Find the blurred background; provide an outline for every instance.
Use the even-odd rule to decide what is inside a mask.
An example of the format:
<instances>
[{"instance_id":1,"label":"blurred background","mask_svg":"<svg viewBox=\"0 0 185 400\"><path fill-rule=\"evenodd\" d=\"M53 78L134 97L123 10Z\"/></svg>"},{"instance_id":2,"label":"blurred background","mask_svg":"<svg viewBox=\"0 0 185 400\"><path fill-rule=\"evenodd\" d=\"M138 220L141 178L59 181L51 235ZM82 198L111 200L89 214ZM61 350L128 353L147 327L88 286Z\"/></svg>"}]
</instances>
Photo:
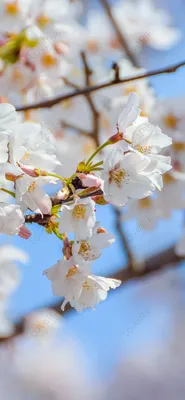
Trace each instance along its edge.
<instances>
[{"instance_id":1,"label":"blurred background","mask_svg":"<svg viewBox=\"0 0 185 400\"><path fill-rule=\"evenodd\" d=\"M184 219L183 200L181 207L170 206L169 216L164 215L172 198L180 195L175 188L171 192L167 192L160 200L160 208L156 205L147 209L143 206L141 214L139 209L124 210L120 217L121 228L124 233L125 243L121 238L117 223L117 214L111 205L97 207L97 218L103 227L116 236L116 241L111 248L106 249L101 257L95 261L93 271L103 276L110 276L127 267L131 257L133 272L137 277L125 281L117 290L110 293L106 301L100 304L95 311L86 310L82 313L70 310L63 315L57 334L57 342L62 341L64 362L69 370L74 371L70 365L63 337L71 337L76 351L76 345L84 355L75 360L77 370L83 357L86 371L90 377L91 396L95 387L102 387L96 396L115 399L157 398L164 399L184 398L185 388L182 371L185 367L184 355L185 311L185 279L183 255L181 260L176 256L168 257L166 268L162 256L154 259L153 266L156 272L141 275L149 258L174 247L184 235ZM53 297L49 282L42 274L43 270L48 268L61 258L61 243L56 237L49 235L39 226L33 226L31 238L23 242L20 237L1 238L1 243L11 243L24 250L29 254L29 264L20 267L22 277L20 285L10 298L7 311L10 319L17 321L34 310L50 307L61 300ZM155 7L164 10L171 16L173 26L180 31L181 37L174 45L166 49L156 49L151 46L141 46L139 41L129 46L139 66L147 70L153 70L175 64L184 60L185 56L185 2L181 0L153 0ZM149 78L149 83L152 87L158 100L156 109L159 114L164 104L170 104L171 112L178 109L185 115L185 68L181 68L174 73ZM88 16L92 11L102 18L102 30L103 32L105 10L101 1L84 0L82 6L81 23L87 26ZM109 68L115 60L119 62L120 54L110 52L109 57L106 53L106 64ZM42 364L51 362L40 352L38 343L38 353ZM66 394L62 393L60 399L77 398L76 394ZM58 399L57 395L46 393L42 399ZM37 399L37 397L29 397L28 390L21 399ZM77 385L76 391L82 399L85 391L80 392ZM109 5L116 8L116 1L109 1ZM146 26L145 33L150 35L150 26ZM185 120L181 127L181 132L184 136ZM50 326L50 308L47 326L48 331ZM101 57L101 53L95 56L97 60ZM24 350L30 351L26 344ZM20 339L17 339L21 350ZM67 372L63 372L68 380ZM54 321L51 316L51 326ZM124 4L124 0L118 4ZM127 40L129 44L129 34Z\"/></svg>"}]
</instances>

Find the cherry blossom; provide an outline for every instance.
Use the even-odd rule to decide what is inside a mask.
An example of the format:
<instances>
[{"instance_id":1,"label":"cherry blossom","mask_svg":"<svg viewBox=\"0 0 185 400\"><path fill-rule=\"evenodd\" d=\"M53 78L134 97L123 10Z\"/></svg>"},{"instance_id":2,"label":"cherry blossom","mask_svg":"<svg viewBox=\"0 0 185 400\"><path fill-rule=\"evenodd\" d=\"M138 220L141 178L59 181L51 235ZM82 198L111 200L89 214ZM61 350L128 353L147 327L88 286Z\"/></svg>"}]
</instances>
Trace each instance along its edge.
<instances>
[{"instance_id":1,"label":"cherry blossom","mask_svg":"<svg viewBox=\"0 0 185 400\"><path fill-rule=\"evenodd\" d=\"M21 228L24 223L24 217L22 212L20 206L12 204L0 203L0 233L11 235L14 235L19 234Z\"/></svg>"},{"instance_id":2,"label":"cherry blossom","mask_svg":"<svg viewBox=\"0 0 185 400\"><path fill-rule=\"evenodd\" d=\"M84 240L92 235L92 230L95 225L96 220L95 213L95 204L93 200L89 198L85 199L81 199L77 198L75 202L71 205L63 205L61 208L62 213L59 224L59 229L61 233L65 232L69 233L74 231L77 238L81 240Z\"/></svg>"},{"instance_id":3,"label":"cherry blossom","mask_svg":"<svg viewBox=\"0 0 185 400\"><path fill-rule=\"evenodd\" d=\"M100 224L101 223L97 222L92 230L92 236L89 238L85 240L80 240L76 239L73 244L72 247L72 251L74 259L80 255L86 260L93 260L100 257L102 253L101 250L104 248L108 247L115 242L115 237L107 232L105 229L99 226Z\"/></svg>"}]
</instances>

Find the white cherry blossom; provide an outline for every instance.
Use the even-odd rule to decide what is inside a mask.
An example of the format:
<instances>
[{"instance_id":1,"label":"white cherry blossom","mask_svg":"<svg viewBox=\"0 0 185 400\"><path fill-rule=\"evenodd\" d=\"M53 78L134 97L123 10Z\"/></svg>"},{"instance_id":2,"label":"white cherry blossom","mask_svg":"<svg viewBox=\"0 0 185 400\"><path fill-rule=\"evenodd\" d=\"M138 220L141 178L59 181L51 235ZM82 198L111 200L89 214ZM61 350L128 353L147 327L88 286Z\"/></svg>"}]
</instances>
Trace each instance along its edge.
<instances>
[{"instance_id":1,"label":"white cherry blossom","mask_svg":"<svg viewBox=\"0 0 185 400\"><path fill-rule=\"evenodd\" d=\"M57 264L43 272L52 283L52 291L55 296L62 296L66 298L67 302L71 299L75 299L79 297L81 290L83 284L90 272L90 262L85 260L80 256L78 256L78 262L73 259L73 256L68 260L64 259L60 260Z\"/></svg>"},{"instance_id":2,"label":"white cherry blossom","mask_svg":"<svg viewBox=\"0 0 185 400\"><path fill-rule=\"evenodd\" d=\"M9 245L5 245L0 247L0 294L1 298L5 298L18 286L20 279L20 275L19 270L16 265L11 262L16 261L23 263L25 263L28 261L28 257L25 252L22 251L13 246Z\"/></svg>"},{"instance_id":3,"label":"white cherry blossom","mask_svg":"<svg viewBox=\"0 0 185 400\"><path fill-rule=\"evenodd\" d=\"M136 124L136 126L132 126L127 129L125 134L124 137L132 143L131 146L133 149L137 150L146 155L150 156L150 155L159 153L162 149L171 145L172 144L172 140L170 137L163 133L161 129L157 126L153 125L149 122L146 122L142 123L142 119L138 122L141 122L141 124Z\"/></svg>"},{"instance_id":4,"label":"white cherry blossom","mask_svg":"<svg viewBox=\"0 0 185 400\"><path fill-rule=\"evenodd\" d=\"M59 229L61 233L66 232L66 233L75 232L76 238L80 240L84 240L92 235L92 230L95 225L96 220L95 211L95 205L94 201L90 198L83 199L77 198L73 204L69 205L63 205L61 208L62 213L59 224Z\"/></svg>"},{"instance_id":5,"label":"white cherry blossom","mask_svg":"<svg viewBox=\"0 0 185 400\"><path fill-rule=\"evenodd\" d=\"M19 234L21 228L25 221L24 216L21 210L20 206L12 204L0 203L0 233L11 235L15 235Z\"/></svg>"},{"instance_id":6,"label":"white cherry blossom","mask_svg":"<svg viewBox=\"0 0 185 400\"><path fill-rule=\"evenodd\" d=\"M69 301L72 307L73 307L79 312L83 311L83 309L89 308L94 309L96 305L103 301L107 298L107 293L110 289L114 289L120 286L121 285L121 281L119 280L97 276L90 274L83 284L82 287L81 292L79 297L71 300Z\"/></svg>"},{"instance_id":7,"label":"white cherry blossom","mask_svg":"<svg viewBox=\"0 0 185 400\"><path fill-rule=\"evenodd\" d=\"M118 146L112 150L105 160L104 163L103 180L104 178L104 189L105 199L109 202L115 205L122 206L126 204L129 198L136 199L143 198L151 194L155 187L147 176L144 176L143 173L150 166L150 162L149 158L139 153L128 153L124 155L121 147Z\"/></svg>"},{"instance_id":8,"label":"white cherry blossom","mask_svg":"<svg viewBox=\"0 0 185 400\"><path fill-rule=\"evenodd\" d=\"M16 124L17 116L17 114L14 106L8 103L1 103L0 106L0 132L3 133L12 131L14 128Z\"/></svg>"},{"instance_id":9,"label":"white cherry blossom","mask_svg":"<svg viewBox=\"0 0 185 400\"><path fill-rule=\"evenodd\" d=\"M138 0L134 2L130 2L129 0L124 2L119 2L112 7L112 11L115 18L121 30L125 29L124 30L129 39L134 50L138 52L142 49L142 42L144 45L146 44L151 47L158 50L168 50L177 43L178 43L181 37L181 33L178 29L174 28L171 24L171 20L170 16L166 10L156 8L153 0Z\"/></svg>"},{"instance_id":10,"label":"white cherry blossom","mask_svg":"<svg viewBox=\"0 0 185 400\"><path fill-rule=\"evenodd\" d=\"M86 239L87 240L81 240L75 239L74 244L73 242L72 248L73 258L78 257L80 255L86 260L92 260L96 259L100 257L102 253L102 249L108 247L115 242L115 237L109 233L103 228L100 227L100 223L98 222L97 222L92 230L92 235L91 237Z\"/></svg>"},{"instance_id":11,"label":"white cherry blossom","mask_svg":"<svg viewBox=\"0 0 185 400\"><path fill-rule=\"evenodd\" d=\"M24 174L16 180L16 202L20 205L22 210L26 211L28 208L36 213L40 213L41 215L46 214L50 214L52 205L51 200L49 196L42 188L44 186L49 183L53 184L57 184L57 178L46 177L42 177L34 178L28 175Z\"/></svg>"},{"instance_id":12,"label":"white cherry blossom","mask_svg":"<svg viewBox=\"0 0 185 400\"><path fill-rule=\"evenodd\" d=\"M42 170L53 172L57 166L61 164L60 163L55 155L56 151L55 145L51 135L44 126L39 124L35 124L30 122L24 122L26 123L18 124L14 133L11 138L10 145L10 160L12 164L17 165L25 167L38 168Z\"/></svg>"}]
</instances>

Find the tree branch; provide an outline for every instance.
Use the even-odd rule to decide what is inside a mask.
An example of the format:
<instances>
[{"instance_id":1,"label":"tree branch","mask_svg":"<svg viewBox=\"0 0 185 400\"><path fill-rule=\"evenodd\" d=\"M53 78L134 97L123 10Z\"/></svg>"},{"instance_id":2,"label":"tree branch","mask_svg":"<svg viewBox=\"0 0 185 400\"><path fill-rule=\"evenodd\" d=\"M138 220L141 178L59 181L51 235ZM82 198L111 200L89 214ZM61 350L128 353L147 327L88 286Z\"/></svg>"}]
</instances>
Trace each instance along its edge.
<instances>
[{"instance_id":1,"label":"tree branch","mask_svg":"<svg viewBox=\"0 0 185 400\"><path fill-rule=\"evenodd\" d=\"M33 109L46 108L50 108L54 106L59 103L71 98L92 93L92 92L122 83L122 84L150 77L159 75L173 73L177 71L181 67L185 66L185 61L182 61L182 62L175 64L171 66L165 67L134 76L126 78L116 80L112 80L101 84L93 85L95 86L85 87L74 91L68 94L64 95L60 95L54 98L49 100L43 101L33 104L29 104L25 106L16 107L17 111L25 111Z\"/></svg>"},{"instance_id":2,"label":"tree branch","mask_svg":"<svg viewBox=\"0 0 185 400\"><path fill-rule=\"evenodd\" d=\"M100 0L103 7L116 33L119 40L120 44L124 50L127 56L135 67L139 67L139 65L135 56L129 47L127 41L119 27L116 20L113 15L111 9L107 0Z\"/></svg>"},{"instance_id":3,"label":"tree branch","mask_svg":"<svg viewBox=\"0 0 185 400\"><path fill-rule=\"evenodd\" d=\"M122 222L122 213L120 208L114 207L113 208L115 215L116 221L116 225L117 231L120 237L120 239L126 254L128 262L128 268L129 268L133 269L134 265L134 262L131 250L130 249L123 229Z\"/></svg>"},{"instance_id":4,"label":"tree branch","mask_svg":"<svg viewBox=\"0 0 185 400\"><path fill-rule=\"evenodd\" d=\"M99 139L99 113L97 110L91 97L89 94L85 94L86 98L92 113L93 119L93 133L92 135L94 140L98 148L100 144ZM84 67L84 71L86 86L89 87L90 87L91 81L90 79L92 74L92 71L89 66L87 60L85 52L82 52L81 54L82 60Z\"/></svg>"}]
</instances>

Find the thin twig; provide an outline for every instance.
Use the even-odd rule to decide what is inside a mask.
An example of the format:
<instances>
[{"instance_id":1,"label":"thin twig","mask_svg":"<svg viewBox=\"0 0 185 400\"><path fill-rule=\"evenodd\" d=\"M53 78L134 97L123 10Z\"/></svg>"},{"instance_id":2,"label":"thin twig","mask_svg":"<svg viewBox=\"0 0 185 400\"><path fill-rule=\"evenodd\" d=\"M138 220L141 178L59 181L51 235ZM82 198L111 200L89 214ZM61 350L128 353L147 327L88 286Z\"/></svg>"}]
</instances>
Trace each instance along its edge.
<instances>
[{"instance_id":1,"label":"thin twig","mask_svg":"<svg viewBox=\"0 0 185 400\"><path fill-rule=\"evenodd\" d=\"M96 91L122 83L122 84L150 77L159 75L173 73L177 71L181 67L185 66L185 61L180 62L171 66L165 67L164 67L144 73L134 76L117 80L117 81L113 80L92 86L88 87L85 87L78 90L76 90L68 94L62 95L60 95L52 99L32 104L29 104L25 106L16 107L17 111L25 111L33 109L46 108L50 108L54 106L59 103L71 98L92 93L92 92Z\"/></svg>"},{"instance_id":2,"label":"thin twig","mask_svg":"<svg viewBox=\"0 0 185 400\"><path fill-rule=\"evenodd\" d=\"M42 226L46 226L48 223L51 217L51 215L50 214L46 214L42 216L41 214L30 214L25 216L25 222L28 223L36 223ZM67 204L71 202L72 200L71 198L65 199L67 200L62 200L57 197L53 197L51 200L52 202L52 206ZM93 193L88 194L84 195L81 195L80 198L82 199L90 197L98 196L103 194L103 191L100 189L96 189L98 190Z\"/></svg>"},{"instance_id":3,"label":"thin twig","mask_svg":"<svg viewBox=\"0 0 185 400\"><path fill-rule=\"evenodd\" d=\"M94 103L90 95L91 94L85 94L86 98L92 113L93 121L93 139L94 139L97 146L98 148L100 144L99 139L99 113L96 108ZM91 79L92 71L89 66L85 52L82 52L81 55L84 68L84 73L86 85L88 87L90 87L91 83Z\"/></svg>"},{"instance_id":4,"label":"thin twig","mask_svg":"<svg viewBox=\"0 0 185 400\"><path fill-rule=\"evenodd\" d=\"M121 242L126 254L128 260L129 266L129 267L133 268L134 261L133 258L132 253L129 247L128 243L126 239L126 236L123 229L122 216L122 212L120 208L114 207L113 206L114 213L115 211L116 227L117 231L120 237Z\"/></svg>"},{"instance_id":5,"label":"thin twig","mask_svg":"<svg viewBox=\"0 0 185 400\"><path fill-rule=\"evenodd\" d=\"M103 7L116 33L119 40L120 44L124 50L127 56L135 67L139 67L139 65L135 56L129 47L129 46L125 37L120 29L118 24L112 13L111 8L107 0L100 0Z\"/></svg>"}]
</instances>

